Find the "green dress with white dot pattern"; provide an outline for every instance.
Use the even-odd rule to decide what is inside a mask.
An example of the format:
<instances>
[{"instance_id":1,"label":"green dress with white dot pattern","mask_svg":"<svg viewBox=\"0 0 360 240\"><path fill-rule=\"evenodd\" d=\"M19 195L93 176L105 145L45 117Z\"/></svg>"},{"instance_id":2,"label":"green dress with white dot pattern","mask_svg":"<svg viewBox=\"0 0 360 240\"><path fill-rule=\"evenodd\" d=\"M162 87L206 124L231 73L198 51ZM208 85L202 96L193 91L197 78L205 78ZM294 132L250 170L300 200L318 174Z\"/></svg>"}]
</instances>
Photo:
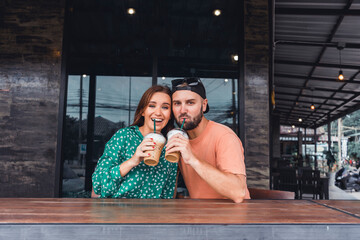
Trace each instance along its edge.
<instances>
[{"instance_id":1,"label":"green dress with white dot pattern","mask_svg":"<svg viewBox=\"0 0 360 240\"><path fill-rule=\"evenodd\" d=\"M143 138L138 126L130 126L117 131L107 143L103 154L99 160L95 171L92 176L92 180L94 192L102 198L161 198L168 199L173 198L175 188L178 164L166 161L164 157L165 153L165 148L163 149L158 166L147 166L143 161L137 166L132 169L123 177L120 174L120 164L129 159L134 155L138 145L142 142Z\"/></svg>"}]
</instances>

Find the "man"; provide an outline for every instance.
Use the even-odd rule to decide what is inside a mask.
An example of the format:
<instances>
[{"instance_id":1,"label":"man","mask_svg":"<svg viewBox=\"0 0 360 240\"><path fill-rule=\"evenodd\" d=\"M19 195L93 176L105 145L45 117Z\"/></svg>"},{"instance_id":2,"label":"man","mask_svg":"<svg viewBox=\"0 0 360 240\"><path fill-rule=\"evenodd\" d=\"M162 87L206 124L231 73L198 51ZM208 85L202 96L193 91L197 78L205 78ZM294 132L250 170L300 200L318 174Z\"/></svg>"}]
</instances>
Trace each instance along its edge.
<instances>
[{"instance_id":1,"label":"man","mask_svg":"<svg viewBox=\"0 0 360 240\"><path fill-rule=\"evenodd\" d=\"M250 198L246 183L246 177L243 148L240 140L231 129L223 125L209 120L204 117L204 113L209 111L208 101L206 98L205 88L199 78L186 78L184 79L176 79L172 81L172 108L176 121L179 126L184 122L183 129L186 130L189 136L189 140L179 134L175 136L167 143L166 147L168 152L173 152L180 151L182 157L180 163L180 169L191 198L202 198L215 199L228 198L237 203Z\"/></svg>"}]
</instances>

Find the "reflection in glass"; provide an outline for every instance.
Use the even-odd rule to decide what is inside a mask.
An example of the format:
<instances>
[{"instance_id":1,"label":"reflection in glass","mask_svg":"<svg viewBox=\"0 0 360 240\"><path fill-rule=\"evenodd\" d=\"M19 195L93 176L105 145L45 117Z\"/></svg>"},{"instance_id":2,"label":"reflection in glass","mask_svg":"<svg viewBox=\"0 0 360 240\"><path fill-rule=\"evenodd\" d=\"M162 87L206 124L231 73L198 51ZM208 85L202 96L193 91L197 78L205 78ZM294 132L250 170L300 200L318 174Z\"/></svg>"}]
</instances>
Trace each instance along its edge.
<instances>
[{"instance_id":1,"label":"reflection in glass","mask_svg":"<svg viewBox=\"0 0 360 240\"><path fill-rule=\"evenodd\" d=\"M237 87L237 79L213 78L201 78L202 83L203 83L206 90L206 94L210 108L209 112L205 114L205 117L210 120L221 123L233 129L234 132L237 132L237 95L236 91ZM183 77L158 77L158 84L167 86L171 88L171 79L182 78Z\"/></svg>"},{"instance_id":2,"label":"reflection in glass","mask_svg":"<svg viewBox=\"0 0 360 240\"><path fill-rule=\"evenodd\" d=\"M137 106L143 93L151 86L151 78L147 77L135 77L127 76L129 77L107 76L97 76L96 81L96 105L95 112L94 135L94 140L93 161L96 162L101 156L104 150L105 145L115 132L120 129L128 126L132 124Z\"/></svg>"},{"instance_id":3,"label":"reflection in glass","mask_svg":"<svg viewBox=\"0 0 360 240\"><path fill-rule=\"evenodd\" d=\"M67 197L80 196L84 194L85 163L87 119L88 107L89 85L89 77L77 76L72 75L68 77L67 101L66 110L66 115L64 131L63 153L64 153L63 175L62 186L62 196Z\"/></svg>"}]
</instances>

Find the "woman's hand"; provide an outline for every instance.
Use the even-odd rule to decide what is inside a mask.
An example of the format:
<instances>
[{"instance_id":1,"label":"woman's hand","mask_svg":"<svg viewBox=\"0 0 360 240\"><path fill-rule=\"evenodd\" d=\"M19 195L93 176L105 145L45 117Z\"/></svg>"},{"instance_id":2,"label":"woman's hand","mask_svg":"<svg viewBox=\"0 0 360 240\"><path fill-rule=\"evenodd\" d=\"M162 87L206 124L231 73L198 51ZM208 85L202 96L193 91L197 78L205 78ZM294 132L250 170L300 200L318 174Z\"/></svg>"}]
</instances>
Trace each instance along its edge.
<instances>
[{"instance_id":1,"label":"woman's hand","mask_svg":"<svg viewBox=\"0 0 360 240\"><path fill-rule=\"evenodd\" d=\"M146 138L148 139L144 139L137 148L134 155L128 160L124 162L120 165L120 173L123 178L132 168L133 168L139 165L144 158L145 157L150 155L149 153L145 153L145 151L154 150L155 146L155 143L152 138Z\"/></svg>"},{"instance_id":2,"label":"woman's hand","mask_svg":"<svg viewBox=\"0 0 360 240\"><path fill-rule=\"evenodd\" d=\"M150 153L145 153L146 151L150 151L154 150L155 146L155 143L152 138L147 138L143 140L137 148L135 153L131 159L130 159L134 165L133 167L134 167L140 164L141 161L143 161L144 157L149 156L150 156Z\"/></svg>"}]
</instances>

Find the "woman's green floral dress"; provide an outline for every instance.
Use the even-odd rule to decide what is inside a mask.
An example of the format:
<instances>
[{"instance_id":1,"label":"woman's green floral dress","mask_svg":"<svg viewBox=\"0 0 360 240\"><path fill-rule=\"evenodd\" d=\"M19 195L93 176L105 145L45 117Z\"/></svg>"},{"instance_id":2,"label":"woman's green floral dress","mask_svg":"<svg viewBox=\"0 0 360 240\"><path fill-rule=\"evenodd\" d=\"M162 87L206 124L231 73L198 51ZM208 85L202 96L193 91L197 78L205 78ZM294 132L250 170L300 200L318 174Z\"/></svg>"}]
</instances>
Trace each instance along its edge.
<instances>
[{"instance_id":1,"label":"woman's green floral dress","mask_svg":"<svg viewBox=\"0 0 360 240\"><path fill-rule=\"evenodd\" d=\"M138 145L142 142L143 138L138 126L131 126L118 130L113 136L106 145L104 152L98 162L92 178L94 192L104 198L173 198L175 188L178 164L166 161L164 157L165 153L165 148L162 152L158 166L148 166L142 162L131 170L122 178L120 174L120 164L129 159L133 156Z\"/></svg>"}]
</instances>

